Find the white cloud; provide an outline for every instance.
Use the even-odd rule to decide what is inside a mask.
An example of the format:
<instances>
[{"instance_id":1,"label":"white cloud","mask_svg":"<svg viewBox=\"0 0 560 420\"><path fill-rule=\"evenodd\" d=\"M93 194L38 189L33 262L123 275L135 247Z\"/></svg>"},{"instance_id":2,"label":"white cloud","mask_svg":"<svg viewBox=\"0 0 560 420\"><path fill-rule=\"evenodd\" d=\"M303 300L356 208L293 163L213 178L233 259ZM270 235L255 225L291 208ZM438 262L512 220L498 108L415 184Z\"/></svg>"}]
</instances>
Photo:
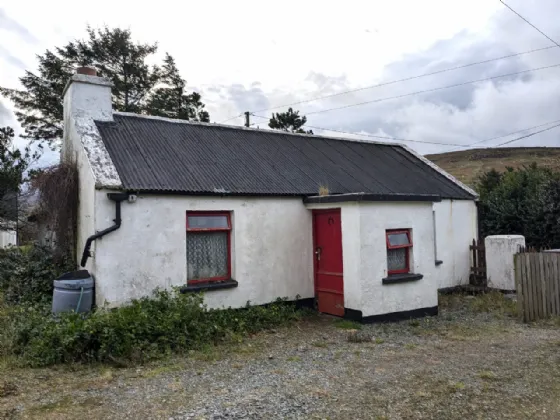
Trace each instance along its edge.
<instances>
[{"instance_id":1,"label":"white cloud","mask_svg":"<svg viewBox=\"0 0 560 420\"><path fill-rule=\"evenodd\" d=\"M174 55L191 88L201 92L213 120L220 121L248 110L253 111L468 63L550 45L548 41L496 1L430 0L419 2L396 0L392 2L346 1L343 8L335 2L287 0L281 4L253 0L189 2L179 3L161 0L156 8L137 6L132 10L128 4L106 0L97 1L95 7L77 8L75 1L11 2L0 15L9 18L10 25L0 25L3 35L12 36L10 43L4 43L1 59L0 86L17 87L22 71L17 64L26 64L30 70L34 70L35 55L74 38L84 36L86 24L130 27L135 38L148 42L158 41L161 53L167 51ZM559 118L555 99L560 93L559 68L492 83L485 83L308 116L311 125L348 131L440 142L466 144ZM304 114L309 112L542 66L560 63L560 51L550 50L434 76L295 106ZM560 6L556 0L523 1L511 0L511 5L552 36L560 40L560 28L556 24ZM559 144L560 133L552 130L513 145ZM450 147L410 144L422 153L449 150ZM241 125L244 118L240 117L229 122Z\"/></svg>"}]
</instances>

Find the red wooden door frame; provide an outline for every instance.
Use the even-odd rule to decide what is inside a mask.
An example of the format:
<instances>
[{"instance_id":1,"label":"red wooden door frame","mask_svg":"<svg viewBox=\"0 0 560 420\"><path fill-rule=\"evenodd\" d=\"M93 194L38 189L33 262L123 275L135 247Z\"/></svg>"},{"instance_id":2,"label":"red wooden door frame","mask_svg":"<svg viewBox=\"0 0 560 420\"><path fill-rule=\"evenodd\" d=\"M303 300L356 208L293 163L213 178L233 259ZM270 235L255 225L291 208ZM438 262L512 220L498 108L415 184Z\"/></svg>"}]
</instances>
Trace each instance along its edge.
<instances>
[{"instance_id":1,"label":"red wooden door frame","mask_svg":"<svg viewBox=\"0 0 560 420\"><path fill-rule=\"evenodd\" d=\"M315 296L317 300L317 306L320 312L323 312L338 316L344 316L344 289L343 272L342 249L341 213L340 209L327 209L323 210L312 210L312 214L313 224L312 228L313 238L313 254L314 280ZM317 238L318 234L317 217L320 214L335 214L337 222L334 229L339 228L339 237L340 243L333 243L321 244L334 247L335 251L338 247L341 252L335 252L335 256L330 258L340 258L339 265L340 273L324 271L324 276L340 277L340 283L338 285L340 290L337 291L331 288L320 290L319 279L320 274L319 260L316 253L318 247ZM337 279L334 283L338 283ZM321 300L321 295L324 298Z\"/></svg>"}]
</instances>

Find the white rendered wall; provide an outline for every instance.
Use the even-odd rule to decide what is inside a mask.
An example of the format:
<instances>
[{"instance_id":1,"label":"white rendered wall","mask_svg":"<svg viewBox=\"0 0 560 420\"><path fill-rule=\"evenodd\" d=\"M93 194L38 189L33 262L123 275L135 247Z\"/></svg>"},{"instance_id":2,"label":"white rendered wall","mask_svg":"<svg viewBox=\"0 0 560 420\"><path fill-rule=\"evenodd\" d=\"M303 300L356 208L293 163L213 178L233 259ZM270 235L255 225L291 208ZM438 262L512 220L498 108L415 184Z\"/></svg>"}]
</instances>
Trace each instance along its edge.
<instances>
[{"instance_id":1,"label":"white rendered wall","mask_svg":"<svg viewBox=\"0 0 560 420\"><path fill-rule=\"evenodd\" d=\"M3 230L1 231L0 232L0 248L5 248L9 246L15 246L16 244L16 232L13 230Z\"/></svg>"},{"instance_id":2,"label":"white rendered wall","mask_svg":"<svg viewBox=\"0 0 560 420\"><path fill-rule=\"evenodd\" d=\"M64 134L61 152L61 160L75 162L78 170L79 186L79 193L76 255L79 264L85 244L88 237L96 232L94 213L96 186L105 185L120 187L120 180L104 147L94 121L112 121L112 113L111 82L100 77L78 74L74 74L70 80L64 91ZM90 258L86 267L90 272L94 270L93 263ZM92 253L96 252L94 242L91 248Z\"/></svg>"},{"instance_id":3,"label":"white rendered wall","mask_svg":"<svg viewBox=\"0 0 560 420\"><path fill-rule=\"evenodd\" d=\"M186 211L232 211L232 277L240 283L237 288L205 292L205 302L211 308L230 307L243 307L249 300L253 304L265 304L281 296L293 299L298 295L302 298L314 297L311 213L304 207L301 198L226 198L153 195L139 196L135 203L122 202L122 227L97 241L95 252L96 304L101 305L106 303L114 307L131 299L151 294L156 287L185 286L187 277L186 248ZM97 231L112 226L115 215L115 204L106 197L107 190L98 190L95 194L96 207L95 218Z\"/></svg>"},{"instance_id":4,"label":"white rendered wall","mask_svg":"<svg viewBox=\"0 0 560 420\"><path fill-rule=\"evenodd\" d=\"M438 305L437 295L438 277L434 259L434 242L432 212L432 203L387 203L368 202L350 203L310 204L306 208L313 209L341 208L342 227L344 299L346 308L362 311L363 317L433 307ZM413 259L412 271L423 275L424 279L400 284L382 285L382 279L387 276L387 255L385 233L386 229L401 229L412 229L413 243L412 259Z\"/></svg>"},{"instance_id":5,"label":"white rendered wall","mask_svg":"<svg viewBox=\"0 0 560 420\"><path fill-rule=\"evenodd\" d=\"M521 235L493 235L485 238L485 247L487 270L488 287L504 290L515 290L514 255L519 252L520 247L525 247L525 238Z\"/></svg>"},{"instance_id":6,"label":"white rendered wall","mask_svg":"<svg viewBox=\"0 0 560 420\"><path fill-rule=\"evenodd\" d=\"M361 290L361 308L355 308L361 310L364 317L376 315L434 307L438 305L436 268L434 262L432 211L432 202L423 203L416 202L412 203L360 203L360 222ZM387 252L385 234L387 229L411 229L413 245L412 252L411 271L425 276L420 280L397 284L383 285L381 280L387 276Z\"/></svg>"},{"instance_id":7,"label":"white rendered wall","mask_svg":"<svg viewBox=\"0 0 560 420\"><path fill-rule=\"evenodd\" d=\"M467 200L443 200L432 205L435 212L437 255L437 259L444 262L436 268L437 284L439 288L451 287L469 283L470 267L470 255L469 246L477 236L477 211L475 201Z\"/></svg>"},{"instance_id":8,"label":"white rendered wall","mask_svg":"<svg viewBox=\"0 0 560 420\"><path fill-rule=\"evenodd\" d=\"M94 204L95 198L95 180L92 170L80 141L80 137L76 131L73 119L65 122L65 138L64 142L65 146L63 159L71 159L76 163L78 171L78 180L79 194L77 227L76 256L79 265L86 240L91 235L95 234ZM85 268L91 271L93 270L91 258ZM95 243L92 243L91 252L95 252Z\"/></svg>"}]
</instances>

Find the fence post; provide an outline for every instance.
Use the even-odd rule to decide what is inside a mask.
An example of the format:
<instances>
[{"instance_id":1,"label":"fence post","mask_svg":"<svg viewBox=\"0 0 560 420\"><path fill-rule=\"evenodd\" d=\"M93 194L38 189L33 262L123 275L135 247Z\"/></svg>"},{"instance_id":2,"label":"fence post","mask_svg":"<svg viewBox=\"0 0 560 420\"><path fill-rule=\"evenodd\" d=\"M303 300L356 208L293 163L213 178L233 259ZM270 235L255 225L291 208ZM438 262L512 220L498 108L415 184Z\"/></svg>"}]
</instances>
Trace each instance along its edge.
<instances>
[{"instance_id":1,"label":"fence post","mask_svg":"<svg viewBox=\"0 0 560 420\"><path fill-rule=\"evenodd\" d=\"M523 254L515 254L514 257L515 275L515 279L517 294L517 300L518 316L520 320L525 320L524 299L523 300L524 294L523 281L522 258Z\"/></svg>"}]
</instances>

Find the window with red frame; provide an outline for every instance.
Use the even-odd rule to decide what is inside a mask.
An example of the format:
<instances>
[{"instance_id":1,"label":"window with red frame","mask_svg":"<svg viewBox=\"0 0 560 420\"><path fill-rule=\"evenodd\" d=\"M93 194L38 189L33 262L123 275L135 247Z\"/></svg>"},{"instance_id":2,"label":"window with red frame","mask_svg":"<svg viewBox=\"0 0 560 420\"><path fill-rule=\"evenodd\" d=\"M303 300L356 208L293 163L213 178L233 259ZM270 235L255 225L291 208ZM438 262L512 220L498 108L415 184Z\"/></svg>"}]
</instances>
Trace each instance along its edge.
<instances>
[{"instance_id":1,"label":"window with red frame","mask_svg":"<svg viewBox=\"0 0 560 420\"><path fill-rule=\"evenodd\" d=\"M387 230L386 233L387 255L388 275L410 273L410 251L412 247L412 243L409 230L400 229L402 230Z\"/></svg>"},{"instance_id":2,"label":"window with red frame","mask_svg":"<svg viewBox=\"0 0 560 420\"><path fill-rule=\"evenodd\" d=\"M186 225L187 237L187 283L192 284L206 282L227 280L231 278L231 220L229 212L187 212L187 221Z\"/></svg>"}]
</instances>

